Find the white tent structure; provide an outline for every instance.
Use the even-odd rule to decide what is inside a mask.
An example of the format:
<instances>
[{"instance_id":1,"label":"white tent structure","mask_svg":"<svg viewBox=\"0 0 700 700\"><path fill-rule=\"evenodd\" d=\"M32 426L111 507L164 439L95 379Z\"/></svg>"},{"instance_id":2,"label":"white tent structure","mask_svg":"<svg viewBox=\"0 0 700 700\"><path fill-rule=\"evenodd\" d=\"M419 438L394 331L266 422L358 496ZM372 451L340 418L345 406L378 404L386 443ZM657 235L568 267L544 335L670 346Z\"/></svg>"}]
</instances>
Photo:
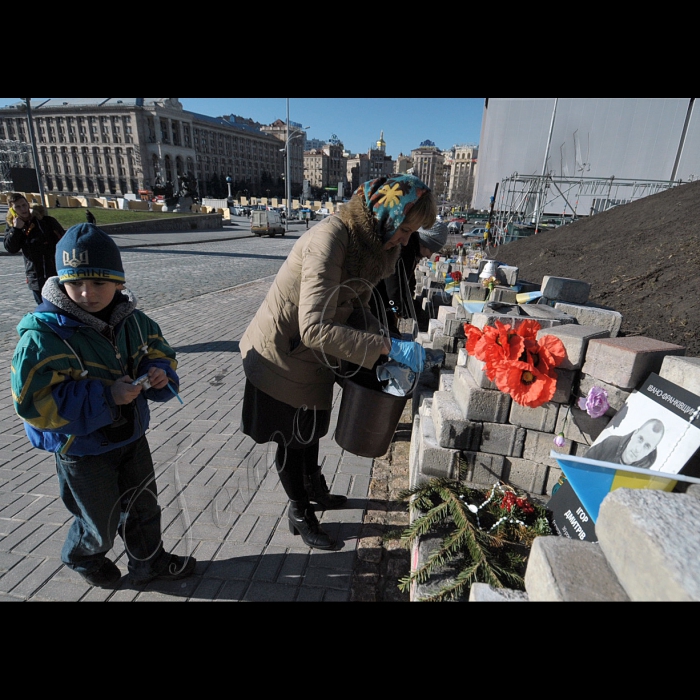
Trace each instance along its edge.
<instances>
[{"instance_id":1,"label":"white tent structure","mask_svg":"<svg viewBox=\"0 0 700 700\"><path fill-rule=\"evenodd\" d=\"M486 98L483 114L478 164L472 207L479 209L489 209L492 196L499 221L494 221L494 233L508 231L508 224L515 222L538 224L544 216L571 217L586 216L700 177L700 112L694 108L695 98Z\"/></svg>"}]
</instances>

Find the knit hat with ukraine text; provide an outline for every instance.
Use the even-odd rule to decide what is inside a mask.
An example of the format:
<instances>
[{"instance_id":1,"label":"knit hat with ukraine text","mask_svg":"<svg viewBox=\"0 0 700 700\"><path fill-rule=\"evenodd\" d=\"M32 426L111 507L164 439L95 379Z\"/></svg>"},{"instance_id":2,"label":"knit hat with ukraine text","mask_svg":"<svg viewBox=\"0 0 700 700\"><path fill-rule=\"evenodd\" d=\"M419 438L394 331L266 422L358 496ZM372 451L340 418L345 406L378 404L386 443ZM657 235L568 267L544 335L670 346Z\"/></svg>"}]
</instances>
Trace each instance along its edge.
<instances>
[{"instance_id":1,"label":"knit hat with ukraine text","mask_svg":"<svg viewBox=\"0 0 700 700\"><path fill-rule=\"evenodd\" d=\"M93 224L87 223L82 223L69 228L57 244L56 249L55 260L60 283L89 279L109 281L120 283L125 282L125 277L119 249L110 236Z\"/></svg>"}]
</instances>

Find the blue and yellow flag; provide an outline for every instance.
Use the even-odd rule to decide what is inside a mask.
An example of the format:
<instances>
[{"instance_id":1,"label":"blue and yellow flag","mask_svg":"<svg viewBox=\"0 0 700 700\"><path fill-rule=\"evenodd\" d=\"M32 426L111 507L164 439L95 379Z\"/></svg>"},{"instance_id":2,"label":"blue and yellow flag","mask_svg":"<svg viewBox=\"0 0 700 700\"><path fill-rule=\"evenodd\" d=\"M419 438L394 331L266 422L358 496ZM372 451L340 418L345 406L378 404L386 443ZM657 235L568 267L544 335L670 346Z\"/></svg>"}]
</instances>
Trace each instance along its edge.
<instances>
[{"instance_id":1,"label":"blue and yellow flag","mask_svg":"<svg viewBox=\"0 0 700 700\"><path fill-rule=\"evenodd\" d=\"M700 483L700 479L678 474L672 474L641 468L605 462L567 455L552 450L549 456L555 458L579 499L594 522L596 522L600 506L606 495L618 488L639 488L672 491L678 480Z\"/></svg>"}]
</instances>

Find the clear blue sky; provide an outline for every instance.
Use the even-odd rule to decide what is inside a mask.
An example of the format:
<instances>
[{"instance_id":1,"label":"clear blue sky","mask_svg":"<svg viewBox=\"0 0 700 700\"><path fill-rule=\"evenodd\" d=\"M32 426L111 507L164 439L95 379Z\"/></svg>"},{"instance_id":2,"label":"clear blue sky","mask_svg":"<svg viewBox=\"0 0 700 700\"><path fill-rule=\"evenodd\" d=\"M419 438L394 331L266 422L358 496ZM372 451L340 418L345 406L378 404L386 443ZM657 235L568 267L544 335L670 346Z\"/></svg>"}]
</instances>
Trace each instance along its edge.
<instances>
[{"instance_id":1,"label":"clear blue sky","mask_svg":"<svg viewBox=\"0 0 700 700\"><path fill-rule=\"evenodd\" d=\"M383 130L388 154L395 158L401 153L408 155L425 140L432 140L439 149L446 149L456 144L479 144L484 98L318 98L289 98L290 120L311 127L307 132L309 138L328 141L334 133L349 152L365 152L377 142ZM279 119L286 120L286 98L181 98L180 102L186 110L212 116L233 114L267 124ZM0 107L19 102L21 98L0 98ZM38 102L43 98L31 98Z\"/></svg>"}]
</instances>

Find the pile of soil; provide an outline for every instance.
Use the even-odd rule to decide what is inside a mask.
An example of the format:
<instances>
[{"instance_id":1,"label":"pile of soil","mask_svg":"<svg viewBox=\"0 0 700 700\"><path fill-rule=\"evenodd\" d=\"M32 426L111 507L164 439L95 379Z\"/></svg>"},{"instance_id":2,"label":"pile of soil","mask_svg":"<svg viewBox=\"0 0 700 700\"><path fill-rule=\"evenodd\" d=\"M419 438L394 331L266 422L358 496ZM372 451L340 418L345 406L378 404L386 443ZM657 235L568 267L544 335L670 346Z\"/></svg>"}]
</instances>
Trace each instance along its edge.
<instances>
[{"instance_id":1,"label":"pile of soil","mask_svg":"<svg viewBox=\"0 0 700 700\"><path fill-rule=\"evenodd\" d=\"M489 257L519 268L519 279L539 284L546 275L578 279L591 283L590 303L611 308L621 313L623 318L620 336L645 336L685 347L688 357L700 357L700 181L694 181L614 208L605 212L489 250Z\"/></svg>"}]
</instances>

